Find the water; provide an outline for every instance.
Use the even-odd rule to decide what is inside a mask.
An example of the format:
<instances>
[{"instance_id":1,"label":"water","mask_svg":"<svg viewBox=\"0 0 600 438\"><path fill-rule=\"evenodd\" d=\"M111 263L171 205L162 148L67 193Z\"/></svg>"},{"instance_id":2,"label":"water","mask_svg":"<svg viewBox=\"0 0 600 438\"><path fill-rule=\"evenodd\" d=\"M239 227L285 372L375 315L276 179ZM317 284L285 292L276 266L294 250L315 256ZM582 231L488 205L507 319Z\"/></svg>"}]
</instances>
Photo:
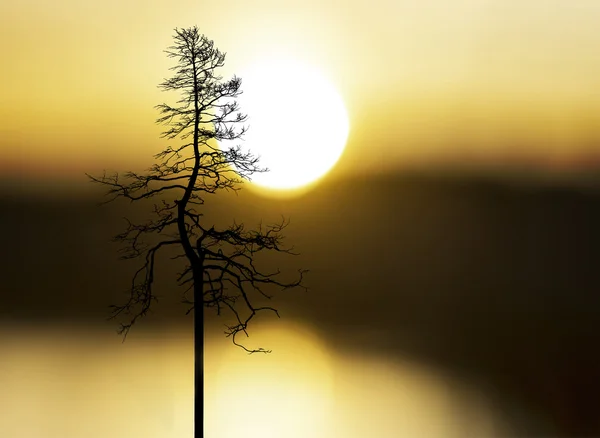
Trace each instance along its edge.
<instances>
[{"instance_id":1,"label":"water","mask_svg":"<svg viewBox=\"0 0 600 438\"><path fill-rule=\"evenodd\" d=\"M495 410L493 401L481 390L464 382L455 381L427 367L398 358L334 353L308 327L280 322L275 326L261 326L253 332L252 341L273 348L271 355L246 355L221 337L206 340L206 437L225 438L242 435L248 438L397 437L401 436L438 437L490 437L510 435L510 423ZM193 353L191 334L174 331L150 334L139 331L124 343L110 329L95 330L78 327L44 327L4 326L0 332L0 436L12 438L120 438L143 437L180 438L193 436Z\"/></svg>"}]
</instances>

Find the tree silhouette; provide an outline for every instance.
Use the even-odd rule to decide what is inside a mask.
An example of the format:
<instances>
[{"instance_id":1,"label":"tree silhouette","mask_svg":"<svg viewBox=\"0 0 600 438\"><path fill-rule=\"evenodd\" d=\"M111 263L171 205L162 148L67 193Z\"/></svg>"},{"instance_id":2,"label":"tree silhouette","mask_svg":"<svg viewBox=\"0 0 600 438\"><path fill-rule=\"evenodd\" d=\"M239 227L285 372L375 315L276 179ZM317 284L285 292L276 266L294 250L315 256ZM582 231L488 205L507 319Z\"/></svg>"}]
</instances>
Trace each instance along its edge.
<instances>
[{"instance_id":1,"label":"tree silhouette","mask_svg":"<svg viewBox=\"0 0 600 438\"><path fill-rule=\"evenodd\" d=\"M268 171L258 166L258 158L250 152L244 152L239 145L226 148L217 146L216 141L229 143L241 139L246 129L243 124L247 118L239 110L236 99L241 93L241 80L237 77L224 81L217 71L225 64L225 53L219 51L210 40L194 27L185 29L175 29L174 44L164 52L177 61L172 77L158 85L162 90L179 92L181 98L173 105L161 104L156 107L161 115L156 122L167 126L161 136L177 146L170 145L154 156L157 162L143 173L129 172L98 177L87 175L91 180L108 188L109 202L120 197L135 202L154 198L152 219L142 223L128 222L127 228L114 239L124 244L122 258L129 259L139 258L143 263L133 276L127 301L122 305L113 306L112 318L122 314L129 315L118 331L125 338L131 327L149 311L156 298L153 287L158 254L168 247L175 250L175 258L182 259L184 265L176 280L183 289L183 302L190 306L186 314L193 312L194 319L195 381L195 437L203 436L203 384L204 308L214 308L219 315L223 309L231 312L235 321L225 332L235 344L250 353L268 351L262 348L249 350L235 338L241 331L247 335L247 326L258 312L268 310L280 316L274 307L256 305L257 299L270 298L268 287L287 289L301 286L305 270L300 270L293 281L280 281L280 270L266 271L257 266L254 256L267 250L293 254L292 249L284 246L282 232L288 223L284 220L271 226L248 229L242 224L235 223L218 229L215 224L206 224L201 210L208 196L223 191L240 190L240 184L257 172ZM193 301L188 298L188 292L193 290Z\"/></svg>"}]
</instances>

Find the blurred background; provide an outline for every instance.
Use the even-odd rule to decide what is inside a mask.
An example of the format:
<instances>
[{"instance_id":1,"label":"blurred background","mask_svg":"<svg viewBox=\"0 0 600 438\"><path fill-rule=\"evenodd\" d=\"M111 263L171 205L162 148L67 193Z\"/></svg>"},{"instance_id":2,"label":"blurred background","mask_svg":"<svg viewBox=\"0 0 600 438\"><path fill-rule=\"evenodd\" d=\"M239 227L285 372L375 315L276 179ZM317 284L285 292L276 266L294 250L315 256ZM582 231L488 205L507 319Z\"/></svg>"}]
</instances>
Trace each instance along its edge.
<instances>
[{"instance_id":1,"label":"blurred background","mask_svg":"<svg viewBox=\"0 0 600 438\"><path fill-rule=\"evenodd\" d=\"M315 427L320 414L330 411L324 424L331 431L311 430L310 436L363 436L368 432L391 437L400 432L437 436L554 436L593 435L598 431L597 398L600 380L597 348L598 304L599 194L570 188L515 186L467 177L378 176L373 179L330 181L301 198L276 200L259 197L247 189L234 199L213 200L210 207L216 218L231 218L251 224L285 215L292 219L286 237L302 255L273 259L287 274L302 266L310 269L309 292L284 292L273 301L283 318L261 315L251 330L247 345L272 349L270 356L249 356L232 345L223 333L228 318L217 318L207 311L207 397L218 397L206 405L215 436L233 436L231 419L249 414L256 436L306 436L307 429L269 425L273 421ZM134 217L143 213L126 203L97 207L95 196L60 198L13 191L3 198L1 216L5 254L2 264L2 379L3 433L8 436L128 436L131 427L149 436L191 436L192 393L192 327L174 280L177 267L166 260L157 273L159 301L151 314L134 327L124 344L116 334L117 322L107 322L108 304L122 303L135 262L118 261L117 245L107 239L123 227L122 216ZM314 412L319 402L328 408Z\"/></svg>"},{"instance_id":2,"label":"blurred background","mask_svg":"<svg viewBox=\"0 0 600 438\"><path fill-rule=\"evenodd\" d=\"M292 219L285 236L301 255L266 260L293 274L298 267L310 268L309 292L280 293L274 303L283 318L262 315L250 332L249 344L274 349L270 356L245 355L223 336L223 319L207 313L206 382L207 436L305 437L414 435L427 437L502 436L597 436L600 381L598 272L600 201L598 186L600 124L598 3L594 1L514 1L328 2L222 2L209 8L195 2L55 3L34 0L0 5L0 44L5 60L0 83L0 227L3 247L0 271L0 435L10 437L192 437L193 425L193 359L191 324L174 283L177 266L167 260L158 271L159 303L122 344L115 321L106 321L110 304L122 302L136 262L118 261L118 246L109 241L124 225L123 217L144 217L147 206L116 202L99 208L103 193L89 184L83 172L145 169L162 145L153 107L165 99L156 88L170 66L162 51L171 41L172 28L198 25L228 56L226 75L234 73L256 57L283 51L320 67L345 100L351 127L347 147L336 168L309 190L297 196L270 197L248 186L237 196L217 196L207 202L207 211L217 223L276 221L283 215Z\"/></svg>"}]
</instances>

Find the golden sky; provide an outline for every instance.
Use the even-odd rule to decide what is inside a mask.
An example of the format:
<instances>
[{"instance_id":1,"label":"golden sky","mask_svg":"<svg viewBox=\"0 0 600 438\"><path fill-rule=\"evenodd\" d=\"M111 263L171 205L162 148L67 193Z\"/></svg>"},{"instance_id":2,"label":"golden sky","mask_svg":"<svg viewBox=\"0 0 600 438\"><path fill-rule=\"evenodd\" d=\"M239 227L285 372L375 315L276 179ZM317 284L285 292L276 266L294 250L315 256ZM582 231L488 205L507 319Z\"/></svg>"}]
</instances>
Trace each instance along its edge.
<instances>
[{"instance_id":1,"label":"golden sky","mask_svg":"<svg viewBox=\"0 0 600 438\"><path fill-rule=\"evenodd\" d=\"M600 2L593 0L421 0L351 1L224 1L209 3L199 1L109 0L101 2L21 0L0 5L0 49L3 56L0 85L0 166L5 174L39 174L54 178L107 168L146 166L162 144L153 106L168 98L155 87L168 73L169 62L161 51L172 42L173 28L196 25L228 55L226 76L237 72L257 58L282 53L317 66L338 89L347 106L351 127L347 150L337 168L345 172L378 169L383 165L395 167L411 162L459 161L464 160L524 162L540 166L568 164L584 165L597 158L600 141Z\"/></svg>"}]
</instances>

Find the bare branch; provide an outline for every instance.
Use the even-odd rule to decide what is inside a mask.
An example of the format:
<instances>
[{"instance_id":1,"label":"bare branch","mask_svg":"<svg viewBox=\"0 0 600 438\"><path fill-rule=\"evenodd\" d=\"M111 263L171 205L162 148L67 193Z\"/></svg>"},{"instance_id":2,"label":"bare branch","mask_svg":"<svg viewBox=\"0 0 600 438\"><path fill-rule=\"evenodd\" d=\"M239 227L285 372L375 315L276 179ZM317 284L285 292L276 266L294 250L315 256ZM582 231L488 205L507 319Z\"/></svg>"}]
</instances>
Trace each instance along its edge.
<instances>
[{"instance_id":1,"label":"bare branch","mask_svg":"<svg viewBox=\"0 0 600 438\"><path fill-rule=\"evenodd\" d=\"M290 280L283 280L280 270L269 271L258 265L256 255L267 250L294 255L293 248L285 247L282 232L290 223L284 219L277 223L252 229L236 223L220 228L215 224L206 224L203 214L194 208L203 207L211 195L230 190L235 191L255 173L268 171L259 166L259 158L239 146L222 148L216 142L243 140L246 115L241 113L236 99L241 93L242 79L235 77L224 81L218 72L225 62L225 54L214 47L214 43L194 28L175 30L174 43L164 52L176 62L171 69L173 76L158 84L161 90L179 92L179 99L174 103L162 103L156 106L158 113L157 123L166 127L161 135L168 143L164 149L154 155L156 162L143 172L105 173L99 177L88 175L91 181L107 188L107 203L121 198L134 202L154 200L151 220L136 224L126 218L126 229L114 238L122 244L122 259L141 259L141 266L133 275L126 304L113 307L111 318L126 314L128 318L118 331L126 337L131 327L151 310L156 298L153 288L157 254L166 246L179 250L170 259L185 262L175 281L183 289L182 302L188 306L187 313L214 308L218 314L227 309L235 322L227 327L226 334L234 344L251 353L268 351L261 348L254 350L246 348L235 337L241 332L248 336L247 327L257 313L267 311L280 315L274 307L258 305L257 300L270 300L273 295L269 289L284 290L301 287L307 270L301 270Z\"/></svg>"}]
</instances>

